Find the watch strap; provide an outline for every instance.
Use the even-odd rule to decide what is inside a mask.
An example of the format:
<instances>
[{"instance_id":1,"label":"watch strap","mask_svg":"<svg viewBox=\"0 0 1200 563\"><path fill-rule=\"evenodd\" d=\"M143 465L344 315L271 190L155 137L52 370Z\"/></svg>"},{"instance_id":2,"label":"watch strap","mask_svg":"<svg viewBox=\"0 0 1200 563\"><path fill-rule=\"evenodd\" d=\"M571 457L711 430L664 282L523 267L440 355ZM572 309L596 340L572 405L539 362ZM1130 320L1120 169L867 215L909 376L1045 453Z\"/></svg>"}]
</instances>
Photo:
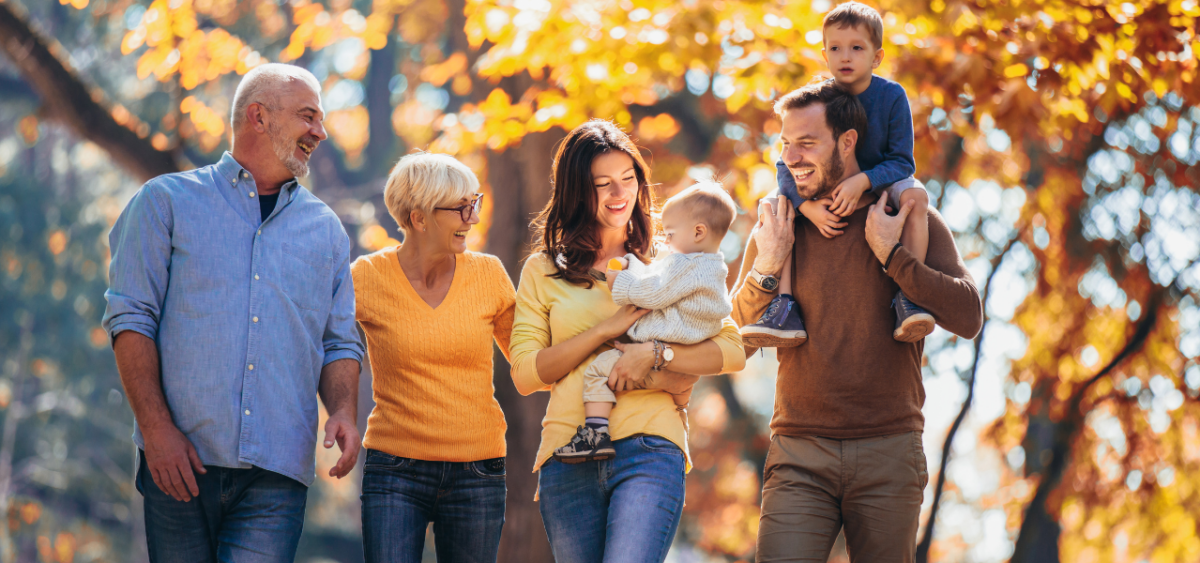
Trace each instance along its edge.
<instances>
[{"instance_id":1,"label":"watch strap","mask_svg":"<svg viewBox=\"0 0 1200 563\"><path fill-rule=\"evenodd\" d=\"M768 275L762 274L752 267L749 271L748 276L754 281L761 287L767 290L765 280L767 278L771 278L777 282L778 282L778 276Z\"/></svg>"}]
</instances>

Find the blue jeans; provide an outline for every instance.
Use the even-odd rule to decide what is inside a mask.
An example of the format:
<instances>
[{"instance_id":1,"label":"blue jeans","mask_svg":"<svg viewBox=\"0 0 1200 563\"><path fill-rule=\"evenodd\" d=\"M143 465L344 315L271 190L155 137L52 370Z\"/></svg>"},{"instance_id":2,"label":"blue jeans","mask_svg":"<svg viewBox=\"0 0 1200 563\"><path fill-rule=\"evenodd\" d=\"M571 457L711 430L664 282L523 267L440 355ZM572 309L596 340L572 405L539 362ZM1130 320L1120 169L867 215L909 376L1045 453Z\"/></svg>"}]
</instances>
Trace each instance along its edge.
<instances>
[{"instance_id":1,"label":"blue jeans","mask_svg":"<svg viewBox=\"0 0 1200 563\"><path fill-rule=\"evenodd\" d=\"M144 511L149 559L153 563L227 563L290 563L294 560L303 525L308 488L296 480L257 467L246 469L206 466L207 474L194 474L201 494L187 502L177 501L158 488L148 470L144 454L139 452L139 466L135 480L136 489L144 496Z\"/></svg>"},{"instance_id":2,"label":"blue jeans","mask_svg":"<svg viewBox=\"0 0 1200 563\"><path fill-rule=\"evenodd\" d=\"M540 509L555 560L559 563L609 562L630 563L660 563L665 560L679 523L684 502L685 482L685 461L683 452L669 440L650 434L615 440L616 457L610 460L577 464L565 464L553 459L544 464L539 471Z\"/></svg>"},{"instance_id":3,"label":"blue jeans","mask_svg":"<svg viewBox=\"0 0 1200 563\"><path fill-rule=\"evenodd\" d=\"M506 492L504 458L467 462L438 462L399 457L368 448L362 486L362 523L365 558L367 563L417 563L421 561L427 527L432 521L438 562L495 563L504 520Z\"/></svg>"}]
</instances>

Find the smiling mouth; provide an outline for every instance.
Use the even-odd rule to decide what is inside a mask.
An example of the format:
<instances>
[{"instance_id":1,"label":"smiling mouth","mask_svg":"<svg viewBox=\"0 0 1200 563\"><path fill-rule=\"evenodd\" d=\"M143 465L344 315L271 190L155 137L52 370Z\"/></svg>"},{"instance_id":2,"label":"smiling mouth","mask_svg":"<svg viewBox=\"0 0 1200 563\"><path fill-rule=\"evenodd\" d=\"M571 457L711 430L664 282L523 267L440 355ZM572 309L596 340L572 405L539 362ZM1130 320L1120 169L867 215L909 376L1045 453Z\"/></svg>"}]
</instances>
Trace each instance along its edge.
<instances>
[{"instance_id":1,"label":"smiling mouth","mask_svg":"<svg viewBox=\"0 0 1200 563\"><path fill-rule=\"evenodd\" d=\"M469 230L464 230L462 231L457 231L453 233L453 237L465 239L467 235L468 231Z\"/></svg>"},{"instance_id":2,"label":"smiling mouth","mask_svg":"<svg viewBox=\"0 0 1200 563\"><path fill-rule=\"evenodd\" d=\"M797 183L802 182L810 178L815 171L815 169L806 169L798 171L793 170L793 175Z\"/></svg>"},{"instance_id":3,"label":"smiling mouth","mask_svg":"<svg viewBox=\"0 0 1200 563\"><path fill-rule=\"evenodd\" d=\"M297 145L301 151L310 156L315 149L317 144L311 142L307 140L297 140Z\"/></svg>"},{"instance_id":4,"label":"smiling mouth","mask_svg":"<svg viewBox=\"0 0 1200 563\"><path fill-rule=\"evenodd\" d=\"M620 212L625 210L628 206L628 202L622 202L624 203L605 205L604 207L614 212Z\"/></svg>"}]
</instances>

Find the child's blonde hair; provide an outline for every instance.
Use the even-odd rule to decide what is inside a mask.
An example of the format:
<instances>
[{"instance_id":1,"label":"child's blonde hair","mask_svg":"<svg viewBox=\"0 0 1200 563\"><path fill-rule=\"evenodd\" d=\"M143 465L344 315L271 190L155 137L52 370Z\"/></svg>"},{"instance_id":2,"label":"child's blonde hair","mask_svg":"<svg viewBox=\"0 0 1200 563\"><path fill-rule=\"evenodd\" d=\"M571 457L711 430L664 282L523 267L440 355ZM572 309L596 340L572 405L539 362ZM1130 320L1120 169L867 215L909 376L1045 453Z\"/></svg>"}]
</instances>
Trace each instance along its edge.
<instances>
[{"instance_id":1,"label":"child's blonde hair","mask_svg":"<svg viewBox=\"0 0 1200 563\"><path fill-rule=\"evenodd\" d=\"M824 30L836 25L839 29L852 28L862 25L866 28L870 39L876 49L882 48L883 25L882 19L878 11L871 7L856 1L848 1L837 6L824 17L822 29Z\"/></svg>"},{"instance_id":2,"label":"child's blonde hair","mask_svg":"<svg viewBox=\"0 0 1200 563\"><path fill-rule=\"evenodd\" d=\"M683 190L666 201L663 208L664 213L670 207L683 206L693 219L706 225L716 238L723 238L727 232L736 216L736 207L732 198L718 182L712 181L698 183Z\"/></svg>"}]
</instances>

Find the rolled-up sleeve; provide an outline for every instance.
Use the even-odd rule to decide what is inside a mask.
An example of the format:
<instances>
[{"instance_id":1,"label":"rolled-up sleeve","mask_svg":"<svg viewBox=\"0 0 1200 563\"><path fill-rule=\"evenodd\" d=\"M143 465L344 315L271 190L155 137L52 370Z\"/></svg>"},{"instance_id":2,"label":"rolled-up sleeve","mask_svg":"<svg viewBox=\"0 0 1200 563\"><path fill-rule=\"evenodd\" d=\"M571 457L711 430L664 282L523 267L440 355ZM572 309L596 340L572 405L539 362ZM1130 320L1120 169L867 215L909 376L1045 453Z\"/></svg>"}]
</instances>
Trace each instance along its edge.
<instances>
[{"instance_id":1,"label":"rolled-up sleeve","mask_svg":"<svg viewBox=\"0 0 1200 563\"><path fill-rule=\"evenodd\" d=\"M120 332L131 330L156 340L160 317L168 285L172 246L173 214L159 192L160 188L153 179L142 187L122 212L109 235L111 258L109 266L109 287L105 293L107 304L101 325L113 340Z\"/></svg>"},{"instance_id":2,"label":"rolled-up sleeve","mask_svg":"<svg viewBox=\"0 0 1200 563\"><path fill-rule=\"evenodd\" d=\"M727 317L723 320L721 332L711 340L720 348L722 356L722 368L721 373L731 373L744 370L746 362L746 355L738 326L731 317Z\"/></svg>"},{"instance_id":3,"label":"rolled-up sleeve","mask_svg":"<svg viewBox=\"0 0 1200 563\"><path fill-rule=\"evenodd\" d=\"M349 258L349 238L339 224L337 230L342 240L338 246L340 251L337 257L337 268L332 288L332 305L323 336L324 357L323 365L342 359L353 359L361 363L363 356L363 348L355 322L355 297Z\"/></svg>"},{"instance_id":4,"label":"rolled-up sleeve","mask_svg":"<svg viewBox=\"0 0 1200 563\"><path fill-rule=\"evenodd\" d=\"M550 388L539 376L536 364L537 355L541 350L550 346L551 340L549 317L550 310L542 296L540 285L550 280L540 270L541 257L536 255L530 257L523 268L517 290L516 303L510 347L511 375L516 389L523 395Z\"/></svg>"}]
</instances>

